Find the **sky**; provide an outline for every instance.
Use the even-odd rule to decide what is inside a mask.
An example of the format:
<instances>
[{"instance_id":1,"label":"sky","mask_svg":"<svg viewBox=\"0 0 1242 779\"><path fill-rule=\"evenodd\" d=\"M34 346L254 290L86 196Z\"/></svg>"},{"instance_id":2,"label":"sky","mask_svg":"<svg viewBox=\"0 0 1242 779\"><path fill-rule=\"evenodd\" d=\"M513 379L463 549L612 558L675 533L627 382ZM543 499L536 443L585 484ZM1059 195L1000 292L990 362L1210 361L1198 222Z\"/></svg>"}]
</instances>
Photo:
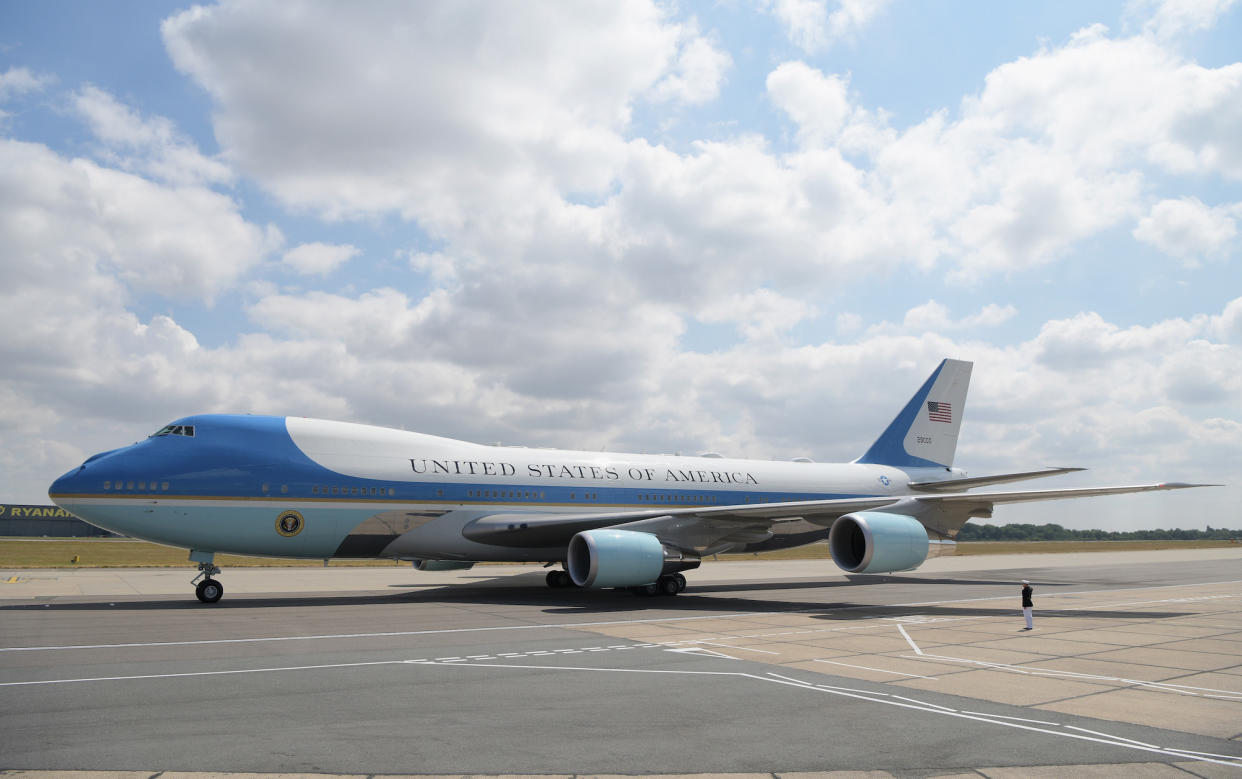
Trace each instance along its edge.
<instances>
[{"instance_id":1,"label":"sky","mask_svg":"<svg viewBox=\"0 0 1242 779\"><path fill-rule=\"evenodd\" d=\"M138 440L179 416L208 411L346 419L476 441L593 450L847 461L861 455L943 357L975 363L955 464L976 475L1060 465L1090 469L1038 487L1185 481L1227 484L1220 488L998 508L995 520L1112 529L1242 527L1242 1L1232 0L1007 3L839 0L323 3L0 2L0 499L45 504L47 485L91 454Z\"/></svg>"}]
</instances>

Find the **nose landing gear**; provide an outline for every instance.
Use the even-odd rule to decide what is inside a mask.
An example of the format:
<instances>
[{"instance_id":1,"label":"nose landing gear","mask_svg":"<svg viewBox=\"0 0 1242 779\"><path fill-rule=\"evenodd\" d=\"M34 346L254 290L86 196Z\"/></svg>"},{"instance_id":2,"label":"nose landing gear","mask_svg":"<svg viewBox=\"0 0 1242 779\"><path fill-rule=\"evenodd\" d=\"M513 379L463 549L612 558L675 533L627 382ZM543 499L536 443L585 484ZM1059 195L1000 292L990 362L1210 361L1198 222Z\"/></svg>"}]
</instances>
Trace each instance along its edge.
<instances>
[{"instance_id":1,"label":"nose landing gear","mask_svg":"<svg viewBox=\"0 0 1242 779\"><path fill-rule=\"evenodd\" d=\"M214 565L214 553L192 550L190 554L191 561L198 562L198 574L191 583L196 584L195 593L199 601L206 604L213 604L219 601L223 594L223 586L212 577L221 573L221 569Z\"/></svg>"}]
</instances>

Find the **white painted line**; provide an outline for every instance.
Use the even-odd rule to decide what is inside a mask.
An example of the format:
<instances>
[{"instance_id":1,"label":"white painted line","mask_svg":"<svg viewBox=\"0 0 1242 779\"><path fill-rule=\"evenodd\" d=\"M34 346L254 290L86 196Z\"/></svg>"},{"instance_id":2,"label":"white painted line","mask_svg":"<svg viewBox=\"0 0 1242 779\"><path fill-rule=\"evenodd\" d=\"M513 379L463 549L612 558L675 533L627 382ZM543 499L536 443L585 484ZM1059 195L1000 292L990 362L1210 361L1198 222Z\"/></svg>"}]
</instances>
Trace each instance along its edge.
<instances>
[{"instance_id":1,"label":"white painted line","mask_svg":"<svg viewBox=\"0 0 1242 779\"><path fill-rule=\"evenodd\" d=\"M937 655L925 655L920 656L916 655L906 656L901 656L906 659L919 660L925 660L931 662L939 662L939 661L981 666L985 668L993 668L1001 670L1007 670L1027 675L1030 675L1029 672L1019 668L999 663Z\"/></svg>"},{"instance_id":2,"label":"white painted line","mask_svg":"<svg viewBox=\"0 0 1242 779\"><path fill-rule=\"evenodd\" d=\"M0 687L33 686L90 682L123 681L233 675L293 671L317 670L403 664L408 661L375 661L368 662L264 668L139 675L25 681L0 683Z\"/></svg>"},{"instance_id":3,"label":"white painted line","mask_svg":"<svg viewBox=\"0 0 1242 779\"><path fill-rule=\"evenodd\" d=\"M793 683L806 688L812 688L815 686L810 683L805 682L773 672L768 672L767 676L773 677L777 679L783 680L786 682Z\"/></svg>"},{"instance_id":4,"label":"white painted line","mask_svg":"<svg viewBox=\"0 0 1242 779\"><path fill-rule=\"evenodd\" d=\"M891 697L890 694L837 686L824 684L818 684L814 686L829 690L833 690L858 693L866 695L871 695L883 697Z\"/></svg>"},{"instance_id":5,"label":"white painted line","mask_svg":"<svg viewBox=\"0 0 1242 779\"><path fill-rule=\"evenodd\" d=\"M917 655L923 655L924 653L912 639L906 631L903 625L899 623L897 627L899 631L906 640L910 646Z\"/></svg>"},{"instance_id":6,"label":"white painted line","mask_svg":"<svg viewBox=\"0 0 1242 779\"><path fill-rule=\"evenodd\" d=\"M1186 750L1172 747L1167 747L1168 750L1189 755L1201 755L1211 757L1225 758L1232 760L1240 760L1239 756L1235 755L1227 755Z\"/></svg>"},{"instance_id":7,"label":"white painted line","mask_svg":"<svg viewBox=\"0 0 1242 779\"><path fill-rule=\"evenodd\" d=\"M781 653L773 651L759 649L748 647L743 647L714 642L704 641L701 644L712 646L716 646L738 650L773 655L780 655Z\"/></svg>"},{"instance_id":8,"label":"white painted line","mask_svg":"<svg viewBox=\"0 0 1242 779\"><path fill-rule=\"evenodd\" d=\"M823 659L813 659L814 662L836 665L895 675L898 675L931 680L938 680L938 678L903 672L881 669L829 660Z\"/></svg>"},{"instance_id":9,"label":"white painted line","mask_svg":"<svg viewBox=\"0 0 1242 779\"><path fill-rule=\"evenodd\" d=\"M946 711L947 712L957 712L957 710L952 708L913 699L907 698L903 696L893 695L892 698L908 701L923 706L927 706Z\"/></svg>"},{"instance_id":10,"label":"white painted line","mask_svg":"<svg viewBox=\"0 0 1242 779\"><path fill-rule=\"evenodd\" d=\"M1056 727L1060 727L1059 723L1045 721L1032 719L1015 717L977 712L963 710L962 713L984 717L987 717L1033 723Z\"/></svg>"},{"instance_id":11,"label":"white painted line","mask_svg":"<svg viewBox=\"0 0 1242 779\"><path fill-rule=\"evenodd\" d=\"M1194 697L1223 697L1221 696L1208 696L1207 693L1221 693L1225 696L1242 695L1236 691L1181 685L1168 682L1152 682L1141 680L1034 667L1020 668L1013 665L946 656L921 654L920 656L902 656L907 659L935 662L940 661L977 665L988 668L1019 673L1026 675L1069 678L1092 682L1111 682L1134 687L1142 687L1164 692L1181 694Z\"/></svg>"},{"instance_id":12,"label":"white painted line","mask_svg":"<svg viewBox=\"0 0 1242 779\"><path fill-rule=\"evenodd\" d=\"M511 625L485 627L432 629L428 630L287 636L129 643L81 645L61 645L0 647L0 652L48 651L165 647L229 644L264 643L290 641L306 641L396 637L480 632L558 629L572 630L583 628L638 624L647 624L747 617L766 614L801 613L797 612L760 612L699 616L552 624Z\"/></svg>"},{"instance_id":13,"label":"white painted line","mask_svg":"<svg viewBox=\"0 0 1242 779\"><path fill-rule=\"evenodd\" d=\"M688 647L686 648L680 648L666 649L665 651L676 653L701 655L703 656L714 657L732 660L739 660L729 655L712 650L700 647Z\"/></svg>"},{"instance_id":14,"label":"white painted line","mask_svg":"<svg viewBox=\"0 0 1242 779\"><path fill-rule=\"evenodd\" d=\"M1079 727L1070 725L1065 725L1066 728L1088 733L1099 736L1125 741L1143 746L1159 749L1163 749L1163 747L1148 743L1122 737L1104 733Z\"/></svg>"}]
</instances>

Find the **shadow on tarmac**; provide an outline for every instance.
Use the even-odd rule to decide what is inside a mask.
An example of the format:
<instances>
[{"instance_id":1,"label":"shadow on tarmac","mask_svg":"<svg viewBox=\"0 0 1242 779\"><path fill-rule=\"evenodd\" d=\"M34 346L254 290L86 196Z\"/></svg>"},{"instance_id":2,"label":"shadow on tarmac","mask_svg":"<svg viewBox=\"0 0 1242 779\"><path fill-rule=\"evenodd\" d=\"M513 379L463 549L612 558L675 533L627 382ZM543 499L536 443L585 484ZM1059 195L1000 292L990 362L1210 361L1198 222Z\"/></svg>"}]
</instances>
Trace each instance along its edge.
<instances>
[{"instance_id":1,"label":"shadow on tarmac","mask_svg":"<svg viewBox=\"0 0 1242 779\"><path fill-rule=\"evenodd\" d=\"M728 593L767 593L815 590L840 592L865 587L869 595L877 595L876 585L902 586L903 591L893 593L893 599L907 602L920 597L903 588L923 585L948 585L982 589L961 593L963 599L1007 596L1009 580L936 578L912 576L850 576L849 581L728 583L696 585L677 597L639 596L624 590L549 589L543 582L542 572L448 585L390 585L404 591L387 594L319 594L267 596L228 595L216 605L200 604L189 591L185 596L162 596L154 599L132 596L85 600L83 596L56 598L38 602L0 605L0 612L52 609L62 611L224 611L267 609L397 606L408 603L456 605L532 607L547 615L599 615L644 613L654 618L731 613L799 612L824 620L845 621L918 615L926 617L989 616L1011 617L1021 612L1015 603L1011 606L990 607L950 604L904 605L900 606L844 600L823 601L752 597L730 597ZM1092 610L1088 608L1073 611L1074 616L1087 618L1158 619L1185 616L1177 611ZM1073 583L1034 581L1038 588L1065 587ZM1042 616L1056 616L1056 610L1039 610Z\"/></svg>"}]
</instances>

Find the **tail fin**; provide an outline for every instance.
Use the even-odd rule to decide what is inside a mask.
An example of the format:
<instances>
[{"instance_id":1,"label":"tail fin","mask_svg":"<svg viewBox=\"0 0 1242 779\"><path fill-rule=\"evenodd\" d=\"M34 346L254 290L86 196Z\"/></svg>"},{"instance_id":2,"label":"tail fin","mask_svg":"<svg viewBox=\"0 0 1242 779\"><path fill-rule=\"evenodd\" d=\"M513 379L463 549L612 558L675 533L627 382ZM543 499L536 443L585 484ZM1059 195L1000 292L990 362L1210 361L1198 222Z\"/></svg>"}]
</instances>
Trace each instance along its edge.
<instances>
[{"instance_id":1,"label":"tail fin","mask_svg":"<svg viewBox=\"0 0 1242 779\"><path fill-rule=\"evenodd\" d=\"M953 461L972 368L972 362L945 359L865 454L854 462L902 467L950 467Z\"/></svg>"}]
</instances>

